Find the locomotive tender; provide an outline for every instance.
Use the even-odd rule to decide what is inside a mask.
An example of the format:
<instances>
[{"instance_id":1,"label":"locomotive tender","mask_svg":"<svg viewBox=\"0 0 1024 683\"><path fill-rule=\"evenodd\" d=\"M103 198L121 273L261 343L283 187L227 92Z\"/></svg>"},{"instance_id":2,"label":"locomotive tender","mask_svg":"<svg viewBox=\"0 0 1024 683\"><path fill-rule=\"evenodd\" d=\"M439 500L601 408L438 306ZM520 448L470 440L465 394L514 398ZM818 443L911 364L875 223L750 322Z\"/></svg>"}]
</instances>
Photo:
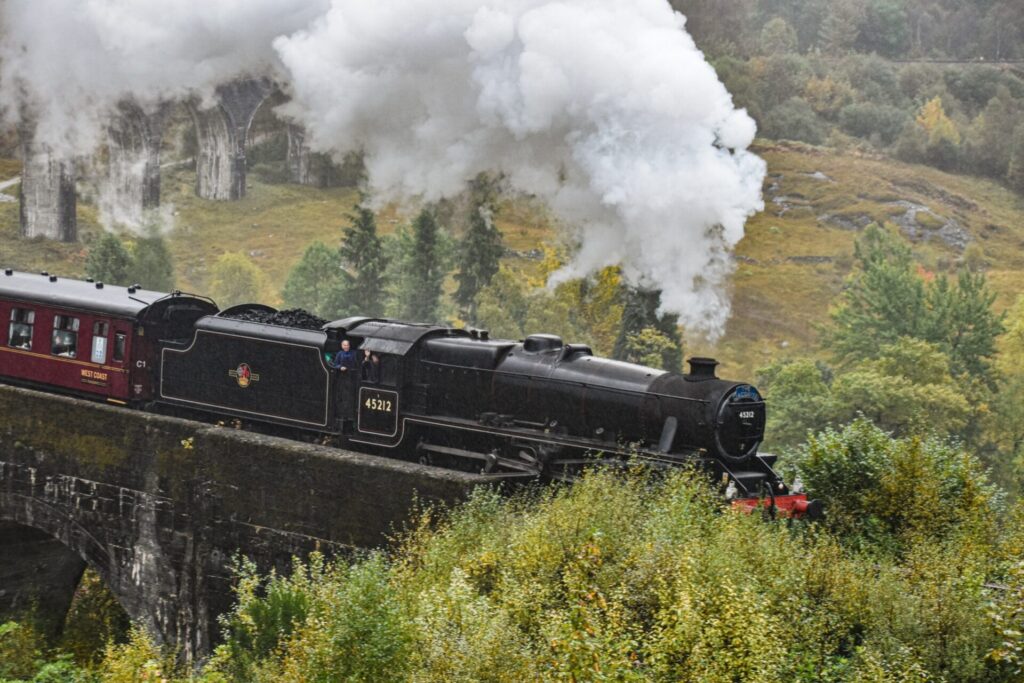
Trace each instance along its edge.
<instances>
[{"instance_id":1,"label":"locomotive tender","mask_svg":"<svg viewBox=\"0 0 1024 683\"><path fill-rule=\"evenodd\" d=\"M636 459L660 468L698 463L722 479L737 506L767 508L791 517L818 512L803 494L792 494L771 468L772 458L757 453L765 429L765 404L755 387L717 378L713 359L692 358L686 375L593 356L590 347L565 343L557 336L537 334L520 341L491 339L487 332L355 316L308 329L252 321L273 318L274 309L254 303L220 311L208 298L175 292L169 294L8 270L0 277L0 316L9 322L5 343L0 346L0 376L6 380L142 407L158 404L326 435L343 447L491 473L497 478L571 478L587 465ZM373 372L331 367L326 360L348 339L358 355L373 355Z\"/></svg>"}]
</instances>

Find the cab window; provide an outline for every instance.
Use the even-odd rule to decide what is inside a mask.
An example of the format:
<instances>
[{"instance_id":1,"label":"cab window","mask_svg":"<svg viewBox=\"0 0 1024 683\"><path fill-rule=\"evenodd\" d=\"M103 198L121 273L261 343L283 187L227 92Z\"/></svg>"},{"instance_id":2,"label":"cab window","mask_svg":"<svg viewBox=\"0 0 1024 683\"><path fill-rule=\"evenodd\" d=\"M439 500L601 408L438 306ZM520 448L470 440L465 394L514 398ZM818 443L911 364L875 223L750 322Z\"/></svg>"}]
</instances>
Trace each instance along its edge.
<instances>
[{"instance_id":1,"label":"cab window","mask_svg":"<svg viewBox=\"0 0 1024 683\"><path fill-rule=\"evenodd\" d=\"M379 383L390 386L395 386L397 383L397 377L398 359L393 356L384 355L381 359L379 378Z\"/></svg>"},{"instance_id":2,"label":"cab window","mask_svg":"<svg viewBox=\"0 0 1024 683\"><path fill-rule=\"evenodd\" d=\"M368 384L381 384L393 386L397 384L398 358L375 352L363 360L360 367L360 371L362 382Z\"/></svg>"},{"instance_id":3,"label":"cab window","mask_svg":"<svg viewBox=\"0 0 1024 683\"><path fill-rule=\"evenodd\" d=\"M93 328L93 333L91 359L92 363L102 364L106 362L107 354L109 324L105 322L95 322Z\"/></svg>"},{"instance_id":4,"label":"cab window","mask_svg":"<svg viewBox=\"0 0 1024 683\"><path fill-rule=\"evenodd\" d=\"M77 318L61 315L55 315L54 320L51 355L69 358L77 358L78 333L80 320Z\"/></svg>"},{"instance_id":5,"label":"cab window","mask_svg":"<svg viewBox=\"0 0 1024 683\"><path fill-rule=\"evenodd\" d=\"M34 311L29 309L19 308L13 308L10 315L9 337L8 346L21 349L31 349L33 328L34 324Z\"/></svg>"},{"instance_id":6,"label":"cab window","mask_svg":"<svg viewBox=\"0 0 1024 683\"><path fill-rule=\"evenodd\" d=\"M113 360L117 362L122 362L124 361L126 346L126 334L121 332L115 333L113 356Z\"/></svg>"}]
</instances>

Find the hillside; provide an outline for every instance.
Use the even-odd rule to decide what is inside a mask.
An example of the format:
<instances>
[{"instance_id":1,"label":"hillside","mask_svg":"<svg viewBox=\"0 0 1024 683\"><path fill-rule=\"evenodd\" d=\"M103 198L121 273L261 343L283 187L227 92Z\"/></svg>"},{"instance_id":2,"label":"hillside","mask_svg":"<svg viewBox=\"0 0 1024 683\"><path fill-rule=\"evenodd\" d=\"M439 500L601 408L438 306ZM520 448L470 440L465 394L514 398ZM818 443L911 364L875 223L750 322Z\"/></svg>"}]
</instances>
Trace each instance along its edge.
<instances>
[{"instance_id":1,"label":"hillside","mask_svg":"<svg viewBox=\"0 0 1024 683\"><path fill-rule=\"evenodd\" d=\"M765 186L765 210L749 220L747 235L739 245L732 289L734 312L725 337L716 346L692 340L686 353L717 355L728 375L743 377L775 358L807 352L816 338L815 326L827 319L828 307L852 267L853 243L860 231L873 220L899 229L913 241L923 268L931 272L952 272L966 256L974 264L982 264L999 296L997 307L1008 307L1024 284L1024 200L993 181L944 173L929 167L905 164L888 159L792 143L764 144L755 150L770 164ZM278 287L309 243L320 240L332 245L339 241L356 194L351 188L319 189L286 185L269 185L251 177L248 197L237 203L216 203L197 199L192 192L192 173L184 169L168 169L163 184L165 204L173 206L169 240L181 289L204 290L208 266L223 252L240 252L249 255ZM17 239L18 203L0 202L0 262L20 268L81 275L86 247ZM555 236L545 213L526 202L508 202L499 213L498 222L510 251L509 266L530 273L538 265L529 252ZM79 202L80 233L87 244L99 230L95 209L85 200ZM378 222L383 233L391 233L402 219L393 208L383 211ZM0 181L17 175L17 163L0 160ZM16 196L17 186L3 191Z\"/></svg>"},{"instance_id":2,"label":"hillside","mask_svg":"<svg viewBox=\"0 0 1024 683\"><path fill-rule=\"evenodd\" d=\"M964 258L983 267L999 296L995 306L1000 310L1013 303L1024 282L1024 199L993 181L941 172L930 167L900 163L884 157L869 157L802 145L781 143L755 149L770 165L764 193L765 210L748 221L746 236L737 248L737 266L733 281L733 316L719 348L691 347L690 352L714 352L739 377L775 358L806 352L816 337L815 326L826 320L829 306L852 267L853 244L861 230L873 221L899 230L912 241L922 267L931 273L954 272Z\"/></svg>"}]
</instances>

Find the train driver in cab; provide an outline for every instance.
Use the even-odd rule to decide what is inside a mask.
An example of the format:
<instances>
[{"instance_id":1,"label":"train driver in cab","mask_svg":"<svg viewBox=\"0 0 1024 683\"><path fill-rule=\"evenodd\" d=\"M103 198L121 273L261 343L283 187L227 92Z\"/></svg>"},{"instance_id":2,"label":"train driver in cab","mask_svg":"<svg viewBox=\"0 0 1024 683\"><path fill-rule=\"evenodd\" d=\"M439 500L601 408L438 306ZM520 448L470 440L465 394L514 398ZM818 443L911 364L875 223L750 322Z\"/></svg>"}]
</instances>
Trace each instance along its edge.
<instances>
[{"instance_id":1,"label":"train driver in cab","mask_svg":"<svg viewBox=\"0 0 1024 683\"><path fill-rule=\"evenodd\" d=\"M351 350L351 342L347 339L342 340L340 349L329 362L330 367L337 369L342 372L354 371L357 366L355 353Z\"/></svg>"}]
</instances>

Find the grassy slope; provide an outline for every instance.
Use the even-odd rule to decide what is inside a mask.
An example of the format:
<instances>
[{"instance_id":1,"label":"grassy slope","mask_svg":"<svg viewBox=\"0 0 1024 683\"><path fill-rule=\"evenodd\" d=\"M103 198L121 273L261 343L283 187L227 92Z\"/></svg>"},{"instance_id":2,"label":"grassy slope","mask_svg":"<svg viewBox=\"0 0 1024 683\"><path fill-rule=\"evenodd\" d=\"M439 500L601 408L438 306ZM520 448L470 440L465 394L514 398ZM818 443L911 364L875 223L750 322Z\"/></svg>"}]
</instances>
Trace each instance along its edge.
<instances>
[{"instance_id":1,"label":"grassy slope","mask_svg":"<svg viewBox=\"0 0 1024 683\"><path fill-rule=\"evenodd\" d=\"M701 349L699 344L687 350L715 352L735 376L744 376L774 358L804 352L816 342L816 325L826 320L830 303L840 291L852 265L853 244L860 231L840 228L820 219L827 214L853 221L870 219L898 229L896 221L906 210L891 203L902 200L925 206L943 219L955 219L985 256L989 278L999 294L997 308L1009 307L1024 285L1024 199L998 184L981 179L944 173L931 168L795 145L774 145L757 149L770 165L765 195L766 209L748 221L747 235L737 248L738 263L733 283L734 314L719 348ZM927 237L917 242L914 248L923 267L930 271L953 271L962 253L936 237L933 218L921 215L918 221ZM790 208L783 215L772 197L790 197ZM828 181L811 176L820 171Z\"/></svg>"},{"instance_id":2,"label":"grassy slope","mask_svg":"<svg viewBox=\"0 0 1024 683\"><path fill-rule=\"evenodd\" d=\"M724 339L715 346L699 341L691 342L687 353L718 355L729 376L745 377L774 358L806 352L816 342L815 326L823 321L852 264L852 250L858 231L837 227L820 219L827 214L862 223L869 219L892 225L904 210L891 204L899 199L923 205L943 219L954 219L983 251L991 281L1000 294L998 307L1008 307L1024 284L1024 200L995 183L918 166L797 145L777 144L757 149L769 163L765 210L749 220L747 235L737 248L737 267L732 286L734 314ZM248 253L278 287L308 244L318 239L335 246L347 221L345 216L357 198L353 190L267 185L251 178L248 198L232 204L198 200L192 193L193 176L188 170L168 169L163 180L164 202L174 206L174 227L169 237L181 288L203 292L209 266L224 252ZM40 241L24 242L17 238L18 204L2 203L0 207L0 263L27 269L81 274L86 250L80 245L63 245ZM510 248L523 252L535 248L555 234L543 209L520 201L503 207L497 219ZM934 238L914 247L929 271L953 268L962 253ZM79 225L86 241L98 230L95 208L79 203ZM378 223L385 234L393 231L401 218L392 208L383 212ZM0 180L17 175L17 165L0 159ZM516 257L511 266L533 272L538 262ZM922 227L926 229L944 221L922 217ZM788 211L772 201L775 197L787 197Z\"/></svg>"}]
</instances>

